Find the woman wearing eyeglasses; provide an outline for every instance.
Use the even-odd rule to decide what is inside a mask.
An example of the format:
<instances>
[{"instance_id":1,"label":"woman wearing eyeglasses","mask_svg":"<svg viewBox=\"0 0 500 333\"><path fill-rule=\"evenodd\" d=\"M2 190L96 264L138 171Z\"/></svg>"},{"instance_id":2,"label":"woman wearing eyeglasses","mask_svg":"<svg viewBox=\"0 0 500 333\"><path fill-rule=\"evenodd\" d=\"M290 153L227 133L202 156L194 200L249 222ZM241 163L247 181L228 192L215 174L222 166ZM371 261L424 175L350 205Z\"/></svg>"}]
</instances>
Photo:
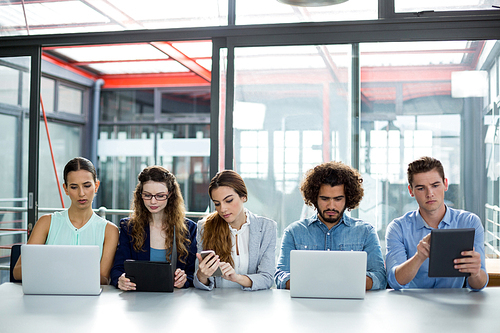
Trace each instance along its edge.
<instances>
[{"instance_id":1,"label":"woman wearing eyeglasses","mask_svg":"<svg viewBox=\"0 0 500 333\"><path fill-rule=\"evenodd\" d=\"M111 283L123 291L136 290L136 285L125 277L124 261L128 259L147 261L167 261L176 260L171 257L173 249L174 229L176 242L177 256L176 267L174 279L174 288L185 288L192 286L197 246L196 239L196 224L192 221L185 218L185 211L184 202L177 182L174 175L161 166L151 166L144 169L138 176L138 183L134 192L131 217L120 220L120 230L119 243L116 253L113 267L111 271Z\"/></svg>"}]
</instances>

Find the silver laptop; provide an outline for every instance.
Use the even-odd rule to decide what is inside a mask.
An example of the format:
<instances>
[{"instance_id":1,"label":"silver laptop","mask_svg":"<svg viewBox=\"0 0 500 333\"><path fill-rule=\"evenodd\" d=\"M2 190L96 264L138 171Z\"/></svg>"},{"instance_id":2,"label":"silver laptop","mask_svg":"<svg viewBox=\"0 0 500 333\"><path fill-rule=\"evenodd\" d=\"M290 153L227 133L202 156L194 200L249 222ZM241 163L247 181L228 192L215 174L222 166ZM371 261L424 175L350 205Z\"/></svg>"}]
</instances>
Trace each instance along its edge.
<instances>
[{"instance_id":1,"label":"silver laptop","mask_svg":"<svg viewBox=\"0 0 500 333\"><path fill-rule=\"evenodd\" d=\"M61 295L99 295L101 291L100 282L100 250L98 246L84 245L35 245L26 244L21 246L22 270L22 285L24 294Z\"/></svg>"},{"instance_id":2,"label":"silver laptop","mask_svg":"<svg viewBox=\"0 0 500 333\"><path fill-rule=\"evenodd\" d=\"M367 253L363 251L334 251L292 250L290 256L290 297L330 298L356 298L361 299L365 297L366 278Z\"/></svg>"}]
</instances>

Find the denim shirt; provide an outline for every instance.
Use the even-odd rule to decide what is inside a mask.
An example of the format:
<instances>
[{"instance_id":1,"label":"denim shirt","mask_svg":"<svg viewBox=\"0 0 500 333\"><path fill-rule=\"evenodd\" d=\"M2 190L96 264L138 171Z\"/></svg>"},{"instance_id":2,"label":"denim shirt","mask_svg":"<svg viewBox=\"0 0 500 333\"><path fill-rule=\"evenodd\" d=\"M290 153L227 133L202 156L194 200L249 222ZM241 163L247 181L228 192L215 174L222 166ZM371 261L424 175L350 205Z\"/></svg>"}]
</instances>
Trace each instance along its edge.
<instances>
[{"instance_id":1,"label":"denim shirt","mask_svg":"<svg viewBox=\"0 0 500 333\"><path fill-rule=\"evenodd\" d=\"M395 271L397 267L415 255L417 251L417 247L421 239L431 232L432 228L427 225L420 214L418 210L407 213L401 217L394 220L388 225L386 232L386 241L387 251L386 255L387 275L387 279L390 287L394 289L419 288L462 288L464 284L464 277L449 278L434 278L428 277L428 268L429 261L428 257L420 267L415 277L408 284L404 285L399 284L395 277ZM484 238L484 229L478 216L470 212L450 208L446 206L446 213L439 225L437 229L469 228L475 228L474 248L481 256L481 269L486 272L485 265ZM472 289L468 283L465 285L472 290L477 291L477 289Z\"/></svg>"},{"instance_id":2,"label":"denim shirt","mask_svg":"<svg viewBox=\"0 0 500 333\"><path fill-rule=\"evenodd\" d=\"M286 289L286 283L290 278L290 250L297 250L356 251L363 251L367 252L367 276L371 278L373 282L372 290L386 288L386 274L379 240L374 227L370 224L350 217L344 214L340 222L329 230L327 226L318 219L317 213L311 217L293 223L285 229L282 241L279 259L275 276L275 281L277 288Z\"/></svg>"}]
</instances>

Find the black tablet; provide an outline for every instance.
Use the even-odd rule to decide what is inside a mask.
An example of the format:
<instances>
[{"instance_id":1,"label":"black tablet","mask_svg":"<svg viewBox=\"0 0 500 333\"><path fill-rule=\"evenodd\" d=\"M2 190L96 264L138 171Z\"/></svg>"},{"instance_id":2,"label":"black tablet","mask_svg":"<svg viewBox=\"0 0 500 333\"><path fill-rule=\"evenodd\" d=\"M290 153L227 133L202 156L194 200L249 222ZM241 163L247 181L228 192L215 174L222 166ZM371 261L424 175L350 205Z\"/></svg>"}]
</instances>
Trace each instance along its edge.
<instances>
[{"instance_id":1,"label":"black tablet","mask_svg":"<svg viewBox=\"0 0 500 333\"><path fill-rule=\"evenodd\" d=\"M473 251L475 230L474 228L462 228L460 229L435 229L431 231L430 244L429 269L428 274L429 277L465 277L470 275L470 273L463 273L454 268L453 259L462 258L461 251Z\"/></svg>"},{"instance_id":2,"label":"black tablet","mask_svg":"<svg viewBox=\"0 0 500 333\"><path fill-rule=\"evenodd\" d=\"M125 275L132 282L136 284L136 291L163 292L173 292L174 286L174 274L172 265L167 262L143 261L128 260L124 261Z\"/></svg>"}]
</instances>

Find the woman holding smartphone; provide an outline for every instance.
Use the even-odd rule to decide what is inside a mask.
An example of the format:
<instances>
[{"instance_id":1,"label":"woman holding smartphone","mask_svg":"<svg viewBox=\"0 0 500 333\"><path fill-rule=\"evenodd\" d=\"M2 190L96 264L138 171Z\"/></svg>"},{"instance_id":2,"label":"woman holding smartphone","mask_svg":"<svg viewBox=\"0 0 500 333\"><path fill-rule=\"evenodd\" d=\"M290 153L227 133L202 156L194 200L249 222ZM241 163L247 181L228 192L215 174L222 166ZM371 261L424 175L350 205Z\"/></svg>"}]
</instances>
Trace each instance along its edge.
<instances>
[{"instance_id":1,"label":"woman holding smartphone","mask_svg":"<svg viewBox=\"0 0 500 333\"><path fill-rule=\"evenodd\" d=\"M185 218L185 210L184 203L179 186L174 175L161 166L151 166L146 168L138 175L138 183L134 192L132 207L133 211L130 217L120 220L120 232L119 243L111 273L111 283L123 291L136 290L136 284L125 278L124 261L130 259L148 261L156 261L171 262L176 259L176 269L174 273L174 288L186 288L192 285L196 256L196 224L192 221ZM173 250L174 231L178 258L171 258Z\"/></svg>"},{"instance_id":2,"label":"woman holding smartphone","mask_svg":"<svg viewBox=\"0 0 500 333\"><path fill-rule=\"evenodd\" d=\"M199 265L194 280L195 287L206 290L211 290L215 287L221 288L241 288L245 290L252 290L269 289L272 285L275 268L276 224L273 220L253 214L243 207L248 195L245 184L240 175L231 170L225 170L218 173L211 181L209 188L209 195L217 210L200 222L197 235L198 251L212 250L206 255L197 254ZM219 268L222 276L212 276Z\"/></svg>"},{"instance_id":3,"label":"woman holding smartphone","mask_svg":"<svg viewBox=\"0 0 500 333\"><path fill-rule=\"evenodd\" d=\"M34 227L27 243L32 244L63 245L98 245L101 251L100 270L100 278L101 284L109 284L110 271L115 253L118 240L118 227L94 213L92 209L92 202L99 187L99 180L97 180L96 171L93 165L89 160L82 157L76 157L69 161L65 166L63 174L63 188L65 192L71 199L71 204L68 209L43 216L38 220ZM13 269L14 279L22 280L21 256Z\"/></svg>"}]
</instances>

